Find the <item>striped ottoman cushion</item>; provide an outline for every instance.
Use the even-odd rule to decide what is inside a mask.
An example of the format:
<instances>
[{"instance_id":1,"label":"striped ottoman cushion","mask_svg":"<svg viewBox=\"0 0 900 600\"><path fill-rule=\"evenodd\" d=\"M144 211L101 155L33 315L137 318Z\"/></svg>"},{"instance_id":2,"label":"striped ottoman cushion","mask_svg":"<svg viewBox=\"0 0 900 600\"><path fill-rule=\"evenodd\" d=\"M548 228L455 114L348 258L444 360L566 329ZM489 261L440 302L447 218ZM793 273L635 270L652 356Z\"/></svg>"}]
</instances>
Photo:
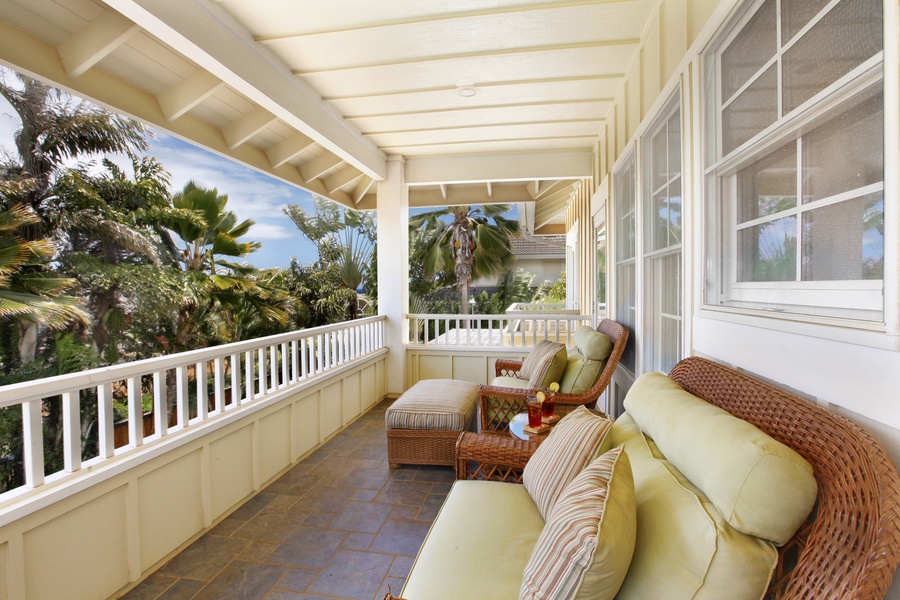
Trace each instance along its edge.
<instances>
[{"instance_id":1,"label":"striped ottoman cushion","mask_svg":"<svg viewBox=\"0 0 900 600\"><path fill-rule=\"evenodd\" d=\"M478 385L469 382L445 379L421 380L399 397L386 412L386 426L390 429L463 431L473 418L476 408Z\"/></svg>"}]
</instances>

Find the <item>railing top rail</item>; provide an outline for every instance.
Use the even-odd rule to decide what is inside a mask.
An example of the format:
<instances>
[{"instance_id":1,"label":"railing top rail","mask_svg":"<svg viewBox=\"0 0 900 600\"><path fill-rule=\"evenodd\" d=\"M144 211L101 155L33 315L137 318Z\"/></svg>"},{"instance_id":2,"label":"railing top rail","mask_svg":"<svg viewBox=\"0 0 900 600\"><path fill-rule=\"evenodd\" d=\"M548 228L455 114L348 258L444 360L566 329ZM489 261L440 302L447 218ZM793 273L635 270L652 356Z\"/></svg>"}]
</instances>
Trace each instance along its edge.
<instances>
[{"instance_id":1,"label":"railing top rail","mask_svg":"<svg viewBox=\"0 0 900 600\"><path fill-rule=\"evenodd\" d=\"M0 407L14 406L29 400L54 396L65 392L88 388L189 364L205 361L284 343L385 320L387 316L380 315L361 319L280 334L217 346L108 366L74 373L18 383L0 387Z\"/></svg>"},{"instance_id":2,"label":"railing top rail","mask_svg":"<svg viewBox=\"0 0 900 600\"><path fill-rule=\"evenodd\" d=\"M459 314L407 314L407 318L412 319L441 319L479 321L488 319L501 320L515 319L524 320L537 320L548 319L564 321L576 321L589 320L592 316L579 314L576 312L571 312L555 311L544 313L533 311L529 311L526 316L516 314L512 316L505 314L477 314L473 315L469 314L465 315Z\"/></svg>"}]
</instances>

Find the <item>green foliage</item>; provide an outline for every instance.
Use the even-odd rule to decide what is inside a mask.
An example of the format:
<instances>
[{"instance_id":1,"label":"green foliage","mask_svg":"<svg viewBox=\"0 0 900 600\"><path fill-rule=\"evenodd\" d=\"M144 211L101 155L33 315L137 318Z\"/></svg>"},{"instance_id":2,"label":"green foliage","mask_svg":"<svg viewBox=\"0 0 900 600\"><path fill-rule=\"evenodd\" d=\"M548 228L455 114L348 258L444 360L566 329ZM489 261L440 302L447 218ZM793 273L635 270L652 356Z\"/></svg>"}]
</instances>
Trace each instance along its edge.
<instances>
[{"instance_id":1,"label":"green foliage","mask_svg":"<svg viewBox=\"0 0 900 600\"><path fill-rule=\"evenodd\" d=\"M565 302L566 298L566 277L565 272L562 272L558 280L552 283L548 282L542 283L534 294L532 302L551 303Z\"/></svg>"}]
</instances>

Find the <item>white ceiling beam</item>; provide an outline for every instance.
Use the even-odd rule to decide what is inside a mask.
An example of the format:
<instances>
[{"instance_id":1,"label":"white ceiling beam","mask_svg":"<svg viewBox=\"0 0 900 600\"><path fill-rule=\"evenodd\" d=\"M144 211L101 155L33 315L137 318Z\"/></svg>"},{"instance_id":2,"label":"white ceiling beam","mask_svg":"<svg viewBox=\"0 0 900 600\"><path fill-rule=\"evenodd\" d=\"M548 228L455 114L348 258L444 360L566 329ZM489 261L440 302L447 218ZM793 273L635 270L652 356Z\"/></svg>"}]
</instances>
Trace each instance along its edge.
<instances>
[{"instance_id":1,"label":"white ceiling beam","mask_svg":"<svg viewBox=\"0 0 900 600\"><path fill-rule=\"evenodd\" d=\"M296 70L292 72L297 76L322 75L344 71L380 68L400 67L433 62L442 62L454 60L481 59L489 57L522 55L604 47L629 46L639 47L640 39L628 38L629 39L605 40L577 43L519 47L515 48L500 48L492 50L481 50L477 51L419 56L393 60L388 60L353 63L328 68L309 70Z\"/></svg>"},{"instance_id":2,"label":"white ceiling beam","mask_svg":"<svg viewBox=\"0 0 900 600\"><path fill-rule=\"evenodd\" d=\"M233 149L246 142L261 131L276 121L278 119L263 107L256 107L241 117L231 122L223 128L223 134L229 148Z\"/></svg>"},{"instance_id":3,"label":"white ceiling beam","mask_svg":"<svg viewBox=\"0 0 900 600\"><path fill-rule=\"evenodd\" d=\"M103 0L107 4L134 21L153 36L224 81L228 86L269 111L290 126L313 139L317 143L379 181L386 178L386 157L378 147L321 100L320 95L306 83L293 76L280 59L254 41L245 28L220 7L210 2L169 0Z\"/></svg>"},{"instance_id":4,"label":"white ceiling beam","mask_svg":"<svg viewBox=\"0 0 900 600\"><path fill-rule=\"evenodd\" d=\"M492 190L492 185L490 181L486 183L487 189L487 194L489 198L493 197Z\"/></svg>"},{"instance_id":5,"label":"white ceiling beam","mask_svg":"<svg viewBox=\"0 0 900 600\"><path fill-rule=\"evenodd\" d=\"M374 184L374 179L364 174L358 183L356 189L352 192L352 197L355 205L359 204L363 197L367 194Z\"/></svg>"},{"instance_id":6,"label":"white ceiling beam","mask_svg":"<svg viewBox=\"0 0 900 600\"><path fill-rule=\"evenodd\" d=\"M557 181L548 181L538 182L538 188L536 193L532 195L532 200L539 200L551 194L553 194L565 188L569 187L574 183L570 180L561 180ZM529 190L531 192L530 187Z\"/></svg>"},{"instance_id":7,"label":"white ceiling beam","mask_svg":"<svg viewBox=\"0 0 900 600\"><path fill-rule=\"evenodd\" d=\"M488 197L485 186L478 185L474 186L458 186L448 187L446 199L439 188L424 189L412 187L409 191L409 207L452 206L460 206L482 204L512 204L528 200L527 192L523 186L505 186L495 188L493 197Z\"/></svg>"},{"instance_id":8,"label":"white ceiling beam","mask_svg":"<svg viewBox=\"0 0 900 600\"><path fill-rule=\"evenodd\" d=\"M196 70L181 81L163 92L157 97L161 109L167 120L171 122L182 116L192 108L197 105L224 85L224 82L214 75L201 68Z\"/></svg>"},{"instance_id":9,"label":"white ceiling beam","mask_svg":"<svg viewBox=\"0 0 900 600\"><path fill-rule=\"evenodd\" d=\"M344 168L324 178L323 183L330 194L338 190L363 176L363 173L354 167L348 165Z\"/></svg>"},{"instance_id":10,"label":"white ceiling beam","mask_svg":"<svg viewBox=\"0 0 900 600\"><path fill-rule=\"evenodd\" d=\"M313 140L304 134L297 132L271 147L266 153L272 166L276 168L288 162L300 154L314 144Z\"/></svg>"},{"instance_id":11,"label":"white ceiling beam","mask_svg":"<svg viewBox=\"0 0 900 600\"><path fill-rule=\"evenodd\" d=\"M535 208L535 227L540 228L564 210L569 204L574 193L574 190L556 199L551 202L544 202Z\"/></svg>"},{"instance_id":12,"label":"white ceiling beam","mask_svg":"<svg viewBox=\"0 0 900 600\"><path fill-rule=\"evenodd\" d=\"M126 41L140 29L137 24L113 10L106 10L74 34L57 46L57 52L65 70L72 77L78 77Z\"/></svg>"},{"instance_id":13,"label":"white ceiling beam","mask_svg":"<svg viewBox=\"0 0 900 600\"><path fill-rule=\"evenodd\" d=\"M540 180L535 180L528 185L528 190L531 198L535 198L539 192L540 186Z\"/></svg>"},{"instance_id":14,"label":"white ceiling beam","mask_svg":"<svg viewBox=\"0 0 900 600\"><path fill-rule=\"evenodd\" d=\"M340 157L330 153L326 153L306 163L302 164L299 168L302 176L304 180L309 181L320 178L342 163L343 161Z\"/></svg>"},{"instance_id":15,"label":"white ceiling beam","mask_svg":"<svg viewBox=\"0 0 900 600\"><path fill-rule=\"evenodd\" d=\"M78 78L71 77L64 69L55 47L5 22L0 19L0 55L2 62L29 76L41 78L66 91L151 125L163 131L191 142L218 155L228 158L291 185L351 207L355 206L350 196L341 190L329 194L320 180L305 181L296 167L288 165L273 169L262 149L246 144L230 150L226 144L221 130L189 114L171 123L163 115L156 97L100 69L91 69Z\"/></svg>"},{"instance_id":16,"label":"white ceiling beam","mask_svg":"<svg viewBox=\"0 0 900 600\"><path fill-rule=\"evenodd\" d=\"M573 185L569 185L547 196L546 196L535 202L536 212L540 213L544 207L552 206L561 201L568 201L574 192L575 191Z\"/></svg>"},{"instance_id":17,"label":"white ceiling beam","mask_svg":"<svg viewBox=\"0 0 900 600\"><path fill-rule=\"evenodd\" d=\"M447 186L444 184L439 184L439 188L443 199L446 201L447 199Z\"/></svg>"},{"instance_id":18,"label":"white ceiling beam","mask_svg":"<svg viewBox=\"0 0 900 600\"><path fill-rule=\"evenodd\" d=\"M536 179L579 179L592 177L592 150L573 150L525 152L491 153L460 155L407 157L406 176L408 185L418 185L446 183L479 183L489 181L532 181Z\"/></svg>"}]
</instances>

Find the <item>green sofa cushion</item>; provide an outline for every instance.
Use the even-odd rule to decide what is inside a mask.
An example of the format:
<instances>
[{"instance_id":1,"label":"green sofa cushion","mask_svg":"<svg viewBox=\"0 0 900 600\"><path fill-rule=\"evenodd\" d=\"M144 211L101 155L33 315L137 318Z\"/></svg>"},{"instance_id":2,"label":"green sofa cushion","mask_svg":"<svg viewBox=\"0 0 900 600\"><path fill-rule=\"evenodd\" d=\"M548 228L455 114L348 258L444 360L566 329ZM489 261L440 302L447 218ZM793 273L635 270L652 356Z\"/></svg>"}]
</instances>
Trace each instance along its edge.
<instances>
[{"instance_id":1,"label":"green sofa cushion","mask_svg":"<svg viewBox=\"0 0 900 600\"><path fill-rule=\"evenodd\" d=\"M766 590L777 559L777 550L771 542L741 533L729 525L709 500L657 452L627 412L616 419L611 434L613 445L623 444L631 462L635 488L637 529L635 551L626 577L616 600L759 600Z\"/></svg>"},{"instance_id":2,"label":"green sofa cushion","mask_svg":"<svg viewBox=\"0 0 900 600\"><path fill-rule=\"evenodd\" d=\"M522 581L522 574L545 522L523 485L486 481L456 481L425 539L400 596L412 599L443 600L458 600L462 598L517 598Z\"/></svg>"},{"instance_id":3,"label":"green sofa cushion","mask_svg":"<svg viewBox=\"0 0 900 600\"><path fill-rule=\"evenodd\" d=\"M708 497L731 526L744 533L771 540L780 546L788 541L804 522L815 503L817 487L811 466L796 452L745 421L685 391L669 378L659 373L646 373L635 382L624 400L625 408L643 432L654 440L668 461Z\"/></svg>"},{"instance_id":4,"label":"green sofa cushion","mask_svg":"<svg viewBox=\"0 0 900 600\"><path fill-rule=\"evenodd\" d=\"M491 386L505 387L523 389L530 389L528 380L514 377L504 376L500 376L494 378L491 382Z\"/></svg>"}]
</instances>

